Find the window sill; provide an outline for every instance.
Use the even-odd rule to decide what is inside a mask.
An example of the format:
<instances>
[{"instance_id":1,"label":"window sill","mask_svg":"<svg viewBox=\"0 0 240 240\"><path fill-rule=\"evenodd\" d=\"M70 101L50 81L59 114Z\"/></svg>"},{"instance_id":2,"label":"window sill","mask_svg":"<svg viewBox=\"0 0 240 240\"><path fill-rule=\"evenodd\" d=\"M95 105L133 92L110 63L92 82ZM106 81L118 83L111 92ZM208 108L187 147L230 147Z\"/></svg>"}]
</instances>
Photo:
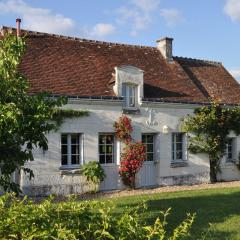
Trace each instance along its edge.
<instances>
[{"instance_id":1,"label":"window sill","mask_svg":"<svg viewBox=\"0 0 240 240\"><path fill-rule=\"evenodd\" d=\"M171 162L171 168L185 167L189 166L187 165L189 164L185 161L180 161L182 162Z\"/></svg>"},{"instance_id":2,"label":"window sill","mask_svg":"<svg viewBox=\"0 0 240 240\"><path fill-rule=\"evenodd\" d=\"M235 164L237 163L236 160L230 160L232 161L228 160L227 160L224 165L227 166L237 165Z\"/></svg>"},{"instance_id":3,"label":"window sill","mask_svg":"<svg viewBox=\"0 0 240 240\"><path fill-rule=\"evenodd\" d=\"M140 109L135 107L134 108L132 107L125 107L122 109L122 113L127 114L137 114L135 115L140 114Z\"/></svg>"},{"instance_id":4,"label":"window sill","mask_svg":"<svg viewBox=\"0 0 240 240\"><path fill-rule=\"evenodd\" d=\"M58 169L60 169L60 174L63 175L80 175L82 172L81 166L62 166Z\"/></svg>"}]
</instances>

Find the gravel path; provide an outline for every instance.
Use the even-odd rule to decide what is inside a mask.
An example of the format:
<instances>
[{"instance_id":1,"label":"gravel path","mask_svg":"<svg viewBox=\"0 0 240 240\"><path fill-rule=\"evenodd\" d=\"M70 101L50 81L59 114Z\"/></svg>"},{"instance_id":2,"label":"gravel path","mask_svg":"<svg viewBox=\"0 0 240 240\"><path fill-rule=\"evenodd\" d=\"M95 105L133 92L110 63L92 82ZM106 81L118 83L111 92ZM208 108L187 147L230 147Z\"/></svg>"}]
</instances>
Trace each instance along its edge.
<instances>
[{"instance_id":1,"label":"gravel path","mask_svg":"<svg viewBox=\"0 0 240 240\"><path fill-rule=\"evenodd\" d=\"M230 182L221 182L213 184L207 183L195 185L173 186L158 187L156 188L150 189L144 188L146 189L125 190L121 190L109 191L94 193L89 193L78 195L76 196L76 200L94 200L104 198L114 198L128 196L146 195L150 195L155 193L174 192L183 191L202 190L207 189L228 188L239 187L240 189L240 181L234 181ZM57 202L66 201L67 197L68 196L56 196L54 202ZM37 203L38 203L45 199L47 197L35 197L31 199L33 200Z\"/></svg>"},{"instance_id":2,"label":"gravel path","mask_svg":"<svg viewBox=\"0 0 240 240\"><path fill-rule=\"evenodd\" d=\"M126 190L110 191L95 193L97 194L87 194L79 195L78 197L79 201L81 199L85 200L89 199L110 198L121 197L126 196L147 195L155 193L184 191L199 190L208 189L221 188L225 188L240 187L240 181L233 181L231 182L221 182L213 184L207 183L195 185L181 186L171 186L159 187L151 189L146 189Z\"/></svg>"}]
</instances>

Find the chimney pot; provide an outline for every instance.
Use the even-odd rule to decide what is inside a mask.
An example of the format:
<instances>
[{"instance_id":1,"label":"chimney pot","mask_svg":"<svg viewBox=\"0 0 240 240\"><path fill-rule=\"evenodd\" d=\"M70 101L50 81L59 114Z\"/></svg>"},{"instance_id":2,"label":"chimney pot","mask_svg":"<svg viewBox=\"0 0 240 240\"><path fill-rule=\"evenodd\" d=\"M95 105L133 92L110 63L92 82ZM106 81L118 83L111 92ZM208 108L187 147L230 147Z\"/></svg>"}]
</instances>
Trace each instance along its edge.
<instances>
[{"instance_id":1,"label":"chimney pot","mask_svg":"<svg viewBox=\"0 0 240 240\"><path fill-rule=\"evenodd\" d=\"M173 38L172 38L167 37L163 38L159 40L157 40L157 47L158 49L166 60L168 61L166 62L171 62L173 61L172 52L172 46Z\"/></svg>"},{"instance_id":2,"label":"chimney pot","mask_svg":"<svg viewBox=\"0 0 240 240\"><path fill-rule=\"evenodd\" d=\"M21 34L21 25L20 27L21 23L21 19L19 18L17 18L16 21L16 26L17 36L19 37Z\"/></svg>"}]
</instances>

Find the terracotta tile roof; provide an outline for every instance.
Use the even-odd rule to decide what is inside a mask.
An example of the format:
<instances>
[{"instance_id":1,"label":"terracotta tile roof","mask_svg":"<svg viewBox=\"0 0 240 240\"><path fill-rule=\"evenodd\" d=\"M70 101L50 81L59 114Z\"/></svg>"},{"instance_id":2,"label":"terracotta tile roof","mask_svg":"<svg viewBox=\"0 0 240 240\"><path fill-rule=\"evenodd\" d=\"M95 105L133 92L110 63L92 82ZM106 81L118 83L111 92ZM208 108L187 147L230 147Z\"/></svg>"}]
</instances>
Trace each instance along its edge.
<instances>
[{"instance_id":1,"label":"terracotta tile roof","mask_svg":"<svg viewBox=\"0 0 240 240\"><path fill-rule=\"evenodd\" d=\"M144 97L162 99L170 101L199 102L207 102L210 97L218 99L223 103L240 104L240 86L236 80L228 73L221 63L208 61L178 57L174 57L173 63L167 63L159 51L154 47L140 46L103 42L62 36L37 32L25 31L27 34L27 48L21 64L21 72L29 79L31 86L31 93L46 91L56 94L95 96L115 96L112 90L114 67L124 65L131 65L139 68L144 71Z\"/></svg>"}]
</instances>

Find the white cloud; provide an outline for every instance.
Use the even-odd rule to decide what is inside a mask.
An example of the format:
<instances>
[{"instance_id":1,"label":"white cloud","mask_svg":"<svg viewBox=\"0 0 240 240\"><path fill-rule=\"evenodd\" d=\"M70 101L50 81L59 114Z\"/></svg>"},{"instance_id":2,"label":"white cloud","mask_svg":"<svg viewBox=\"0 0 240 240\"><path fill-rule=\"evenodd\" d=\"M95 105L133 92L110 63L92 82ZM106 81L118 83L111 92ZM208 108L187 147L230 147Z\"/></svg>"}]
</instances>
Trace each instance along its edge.
<instances>
[{"instance_id":1,"label":"white cloud","mask_svg":"<svg viewBox=\"0 0 240 240\"><path fill-rule=\"evenodd\" d=\"M236 69L230 70L230 72L235 78L240 80L240 68L238 69Z\"/></svg>"},{"instance_id":2,"label":"white cloud","mask_svg":"<svg viewBox=\"0 0 240 240\"><path fill-rule=\"evenodd\" d=\"M159 0L131 0L131 3L141 9L143 12L148 13L153 11L157 9L158 8L160 3Z\"/></svg>"},{"instance_id":3,"label":"white cloud","mask_svg":"<svg viewBox=\"0 0 240 240\"><path fill-rule=\"evenodd\" d=\"M141 30L143 30L147 28L152 21L152 17L154 12L158 10L159 4L159 0L130 0L129 5L126 5L121 7L116 10L118 17L117 22L120 24L130 24L132 29L131 31L131 35L135 36Z\"/></svg>"},{"instance_id":4,"label":"white cloud","mask_svg":"<svg viewBox=\"0 0 240 240\"><path fill-rule=\"evenodd\" d=\"M165 19L167 26L174 26L178 23L183 21L183 17L181 13L182 12L180 12L176 9L161 9L160 11L160 15Z\"/></svg>"},{"instance_id":5,"label":"white cloud","mask_svg":"<svg viewBox=\"0 0 240 240\"><path fill-rule=\"evenodd\" d=\"M80 27L76 26L76 24L73 19L64 16L53 12L49 9L39 8L32 7L23 0L7 0L0 2L0 15L12 14L23 19L23 23L22 24L24 29L33 30L43 32L59 34L70 35L78 35L86 37L98 37L102 38L115 32L115 28L112 24L104 23L99 23L92 27Z\"/></svg>"},{"instance_id":6,"label":"white cloud","mask_svg":"<svg viewBox=\"0 0 240 240\"><path fill-rule=\"evenodd\" d=\"M178 10L174 9L161 9L160 6L160 0L129 0L129 4L125 5L121 7L116 10L118 16L117 21L118 24L123 25L123 24L127 25L127 24L131 26L131 35L137 36L135 35L137 35L139 31L147 29L154 19L158 14L156 13L160 13L160 16L162 16L166 22L167 26L171 26L176 24L180 19L182 20L183 18L181 14Z\"/></svg>"},{"instance_id":7,"label":"white cloud","mask_svg":"<svg viewBox=\"0 0 240 240\"><path fill-rule=\"evenodd\" d=\"M240 1L238 0L227 0L225 5L224 8L224 12L229 16L230 16L233 21L240 21Z\"/></svg>"},{"instance_id":8,"label":"white cloud","mask_svg":"<svg viewBox=\"0 0 240 240\"><path fill-rule=\"evenodd\" d=\"M24 28L38 31L55 33L62 34L67 34L73 32L75 29L75 25L74 21L70 18L64 17L63 15L54 13L48 9L39 8L35 8L29 5L22 0L8 0L0 3L0 14L4 15L9 14L14 14L23 19L23 26Z\"/></svg>"},{"instance_id":9,"label":"white cloud","mask_svg":"<svg viewBox=\"0 0 240 240\"><path fill-rule=\"evenodd\" d=\"M102 37L106 37L105 36L114 34L116 29L114 28L116 27L111 24L105 23L99 23L95 25L92 29L93 30L88 30L90 36Z\"/></svg>"}]
</instances>

